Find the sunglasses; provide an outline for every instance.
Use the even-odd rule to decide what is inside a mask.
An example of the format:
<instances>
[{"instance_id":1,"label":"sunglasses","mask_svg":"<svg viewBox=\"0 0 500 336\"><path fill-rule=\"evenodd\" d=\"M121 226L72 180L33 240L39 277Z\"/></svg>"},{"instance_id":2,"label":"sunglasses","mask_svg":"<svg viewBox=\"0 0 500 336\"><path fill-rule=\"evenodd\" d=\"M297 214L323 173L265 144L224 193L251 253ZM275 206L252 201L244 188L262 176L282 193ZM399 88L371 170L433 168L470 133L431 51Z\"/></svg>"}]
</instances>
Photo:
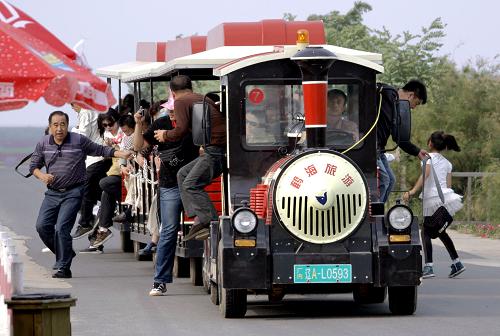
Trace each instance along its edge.
<instances>
[{"instance_id":1,"label":"sunglasses","mask_svg":"<svg viewBox=\"0 0 500 336\"><path fill-rule=\"evenodd\" d=\"M105 127L111 127L116 123L102 123L102 126Z\"/></svg>"}]
</instances>

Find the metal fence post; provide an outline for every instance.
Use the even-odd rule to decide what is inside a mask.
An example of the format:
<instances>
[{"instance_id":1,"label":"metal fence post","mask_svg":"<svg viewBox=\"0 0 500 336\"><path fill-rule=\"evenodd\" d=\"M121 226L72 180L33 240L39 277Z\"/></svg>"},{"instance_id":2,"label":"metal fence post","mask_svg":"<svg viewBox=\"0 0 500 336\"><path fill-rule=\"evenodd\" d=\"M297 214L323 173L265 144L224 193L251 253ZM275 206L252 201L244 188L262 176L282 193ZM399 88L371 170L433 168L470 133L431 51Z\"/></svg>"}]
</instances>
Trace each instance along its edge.
<instances>
[{"instance_id":1,"label":"metal fence post","mask_svg":"<svg viewBox=\"0 0 500 336\"><path fill-rule=\"evenodd\" d=\"M469 225L471 222L471 218L472 196L471 187L472 189L472 180L471 176L467 176L467 221Z\"/></svg>"}]
</instances>

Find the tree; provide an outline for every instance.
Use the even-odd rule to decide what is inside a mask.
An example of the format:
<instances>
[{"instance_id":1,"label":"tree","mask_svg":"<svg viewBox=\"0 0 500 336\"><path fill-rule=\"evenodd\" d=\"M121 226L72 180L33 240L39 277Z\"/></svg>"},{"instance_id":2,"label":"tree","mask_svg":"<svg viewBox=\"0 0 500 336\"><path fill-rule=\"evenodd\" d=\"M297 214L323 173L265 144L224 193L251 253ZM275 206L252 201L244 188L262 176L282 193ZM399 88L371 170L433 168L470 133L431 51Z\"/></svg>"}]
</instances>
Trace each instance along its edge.
<instances>
[{"instance_id":1,"label":"tree","mask_svg":"<svg viewBox=\"0 0 500 336\"><path fill-rule=\"evenodd\" d=\"M384 74L378 75L378 80L399 87L412 78L418 78L424 81L428 88L428 104L420 107L412 113L412 142L426 149L428 138L433 131L442 130L456 137L462 149L460 153L445 153L453 164L453 171L481 171L496 172L500 171L500 127L500 66L497 59L489 60L479 59L460 69L456 65L448 56L439 56L446 25L438 17L416 35L407 31L394 35L386 26L380 30L368 28L363 22L363 15L373 9L368 3L356 2L352 8L343 15L338 11L332 11L325 15L310 14L308 20L323 20L328 44L380 53L383 55ZM488 213L492 221L500 224L500 208L496 206L500 201L500 173L475 182L477 186L473 200L473 216L477 219L486 220ZM401 185L412 185L421 173L418 159L403 153L399 162L395 163L394 169ZM466 180L455 180L453 186L458 193L464 193ZM415 213L420 213L422 206L418 206Z\"/></svg>"}]
</instances>

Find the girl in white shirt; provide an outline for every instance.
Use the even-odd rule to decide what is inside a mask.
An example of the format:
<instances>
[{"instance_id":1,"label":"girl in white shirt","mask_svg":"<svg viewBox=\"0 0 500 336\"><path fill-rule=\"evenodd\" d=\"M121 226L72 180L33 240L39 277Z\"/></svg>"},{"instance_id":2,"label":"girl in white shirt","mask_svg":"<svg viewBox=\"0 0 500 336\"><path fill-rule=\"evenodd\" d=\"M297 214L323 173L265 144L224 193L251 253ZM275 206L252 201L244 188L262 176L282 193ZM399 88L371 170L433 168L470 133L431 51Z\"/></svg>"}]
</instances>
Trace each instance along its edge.
<instances>
[{"instance_id":1,"label":"girl in white shirt","mask_svg":"<svg viewBox=\"0 0 500 336\"><path fill-rule=\"evenodd\" d=\"M435 131L428 140L429 154L432 160L427 160L425 177L424 193L419 195L423 202L424 221L428 219L443 204L440 199L430 165L432 164L444 196L445 201L444 205L450 214L452 216L463 207L462 200L462 196L455 193L451 187L451 180L452 164L440 153L445 150L453 150L459 152L460 148L452 135L446 134L442 131ZM444 231L437 237L442 241L448 252L452 260L450 278L455 277L466 269L460 261L453 242L447 233ZM431 239L423 226L421 231L425 258L425 264L423 272L423 278L430 278L435 276L433 270L432 247ZM422 185L422 176L420 176L415 185L411 190L402 196L407 201L421 189Z\"/></svg>"}]
</instances>

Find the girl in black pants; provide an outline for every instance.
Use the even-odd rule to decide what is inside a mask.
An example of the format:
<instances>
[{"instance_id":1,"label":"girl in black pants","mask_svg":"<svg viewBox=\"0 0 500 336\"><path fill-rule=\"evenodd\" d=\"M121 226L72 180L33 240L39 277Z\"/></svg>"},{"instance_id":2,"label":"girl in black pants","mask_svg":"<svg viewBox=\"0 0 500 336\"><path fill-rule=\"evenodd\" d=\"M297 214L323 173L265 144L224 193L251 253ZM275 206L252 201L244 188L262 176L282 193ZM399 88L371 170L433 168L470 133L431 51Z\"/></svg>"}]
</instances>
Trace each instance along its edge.
<instances>
[{"instance_id":1,"label":"girl in black pants","mask_svg":"<svg viewBox=\"0 0 500 336\"><path fill-rule=\"evenodd\" d=\"M407 201L412 196L416 194L424 184L424 193L419 197L423 199L423 205L424 221L428 221L434 213L443 203L440 198L434 177L430 175L435 173L444 197L444 205L448 211L452 216L463 207L462 200L462 196L455 193L451 187L451 180L452 164L440 153L445 150L461 151L454 137L441 131L436 131L431 136L428 141L430 160L427 161L426 170L425 174L426 178L424 183L422 175L420 176L414 187L402 197ZM448 252L452 260L451 271L449 275L450 278L454 277L466 270L459 258L453 242L445 230L437 237L442 241ZM423 271L423 278L430 278L435 276L433 269L432 246L431 239L427 232L424 225L422 229L422 238L425 257L425 265Z\"/></svg>"}]
</instances>

